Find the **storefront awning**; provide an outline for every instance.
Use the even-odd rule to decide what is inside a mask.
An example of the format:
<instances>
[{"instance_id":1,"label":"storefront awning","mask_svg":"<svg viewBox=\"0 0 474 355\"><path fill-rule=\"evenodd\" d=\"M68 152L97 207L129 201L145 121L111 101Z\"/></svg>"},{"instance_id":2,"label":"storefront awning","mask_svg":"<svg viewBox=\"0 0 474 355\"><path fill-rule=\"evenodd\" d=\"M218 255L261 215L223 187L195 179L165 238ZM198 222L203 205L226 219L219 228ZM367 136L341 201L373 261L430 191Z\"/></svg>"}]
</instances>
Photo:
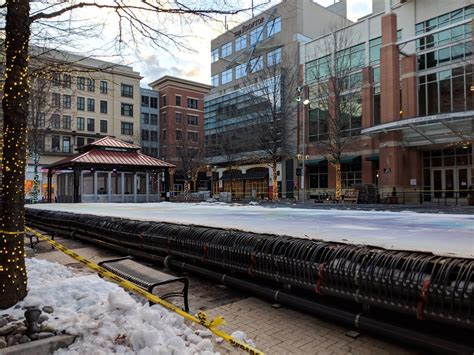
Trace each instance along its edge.
<instances>
[{"instance_id":1,"label":"storefront awning","mask_svg":"<svg viewBox=\"0 0 474 355\"><path fill-rule=\"evenodd\" d=\"M360 160L361 156L344 156L346 157L341 157L340 162L342 164L347 164L355 162L356 160Z\"/></svg>"},{"instance_id":2,"label":"storefront awning","mask_svg":"<svg viewBox=\"0 0 474 355\"><path fill-rule=\"evenodd\" d=\"M308 166L317 166L323 163L324 162L328 163L327 162L326 158L322 157L322 158L307 160L305 161L305 165Z\"/></svg>"},{"instance_id":3,"label":"storefront awning","mask_svg":"<svg viewBox=\"0 0 474 355\"><path fill-rule=\"evenodd\" d=\"M379 161L379 154L377 153L378 154L373 154L366 156L365 160L368 161Z\"/></svg>"}]
</instances>

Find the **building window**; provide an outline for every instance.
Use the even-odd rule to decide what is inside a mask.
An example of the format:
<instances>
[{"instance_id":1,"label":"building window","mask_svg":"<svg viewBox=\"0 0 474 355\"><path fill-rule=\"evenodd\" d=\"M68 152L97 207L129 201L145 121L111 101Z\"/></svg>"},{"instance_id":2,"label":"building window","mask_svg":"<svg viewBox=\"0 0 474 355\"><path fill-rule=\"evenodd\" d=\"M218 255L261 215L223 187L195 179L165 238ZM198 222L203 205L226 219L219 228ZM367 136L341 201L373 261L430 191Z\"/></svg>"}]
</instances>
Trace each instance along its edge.
<instances>
[{"instance_id":1,"label":"building window","mask_svg":"<svg viewBox=\"0 0 474 355\"><path fill-rule=\"evenodd\" d=\"M165 142L166 142L167 134L167 130L165 129L163 130L162 131L162 141Z\"/></svg>"},{"instance_id":2,"label":"building window","mask_svg":"<svg viewBox=\"0 0 474 355\"><path fill-rule=\"evenodd\" d=\"M53 86L60 86L61 84L61 78L60 73L53 73L52 76L52 80Z\"/></svg>"},{"instance_id":3,"label":"building window","mask_svg":"<svg viewBox=\"0 0 474 355\"><path fill-rule=\"evenodd\" d=\"M232 68L226 70L221 73L221 84L223 85L228 83L232 81L233 80L232 75Z\"/></svg>"},{"instance_id":4,"label":"building window","mask_svg":"<svg viewBox=\"0 0 474 355\"><path fill-rule=\"evenodd\" d=\"M263 26L260 26L250 32L250 45L253 45L263 40Z\"/></svg>"},{"instance_id":5,"label":"building window","mask_svg":"<svg viewBox=\"0 0 474 355\"><path fill-rule=\"evenodd\" d=\"M330 74L331 70L330 71L331 56L327 55L329 56L322 57L307 63L306 62L305 69L305 79L308 83L316 81L323 81L327 79Z\"/></svg>"},{"instance_id":6,"label":"building window","mask_svg":"<svg viewBox=\"0 0 474 355\"><path fill-rule=\"evenodd\" d=\"M108 129L108 121L106 120L100 120L100 132L103 133L107 133Z\"/></svg>"},{"instance_id":7,"label":"building window","mask_svg":"<svg viewBox=\"0 0 474 355\"><path fill-rule=\"evenodd\" d=\"M197 126L198 124L198 116L194 115L187 115L187 123L188 125Z\"/></svg>"},{"instance_id":8,"label":"building window","mask_svg":"<svg viewBox=\"0 0 474 355\"><path fill-rule=\"evenodd\" d=\"M88 118L87 121L87 131L92 132L96 131L95 130L95 119L91 118Z\"/></svg>"},{"instance_id":9,"label":"building window","mask_svg":"<svg viewBox=\"0 0 474 355\"><path fill-rule=\"evenodd\" d=\"M327 160L326 160L318 164L317 166L310 166L309 169L309 187L317 189L318 188L328 188L328 167Z\"/></svg>"},{"instance_id":10,"label":"building window","mask_svg":"<svg viewBox=\"0 0 474 355\"><path fill-rule=\"evenodd\" d=\"M232 54L232 42L228 42L221 46L221 57L223 58L228 56Z\"/></svg>"},{"instance_id":11,"label":"building window","mask_svg":"<svg viewBox=\"0 0 474 355\"><path fill-rule=\"evenodd\" d=\"M190 141L196 143L198 142L198 132L192 131L188 131L187 133L187 137L188 141Z\"/></svg>"},{"instance_id":12,"label":"building window","mask_svg":"<svg viewBox=\"0 0 474 355\"><path fill-rule=\"evenodd\" d=\"M85 98L83 97L77 97L77 110L84 111L85 109Z\"/></svg>"},{"instance_id":13,"label":"building window","mask_svg":"<svg viewBox=\"0 0 474 355\"><path fill-rule=\"evenodd\" d=\"M472 73L472 65L466 65L453 68L425 75L418 76L418 115L421 116L443 113L465 111L473 109L473 101L471 98L472 93L470 88L473 84Z\"/></svg>"},{"instance_id":14,"label":"building window","mask_svg":"<svg viewBox=\"0 0 474 355\"><path fill-rule=\"evenodd\" d=\"M121 115L124 116L133 117L133 104L131 104L121 103Z\"/></svg>"},{"instance_id":15,"label":"building window","mask_svg":"<svg viewBox=\"0 0 474 355\"><path fill-rule=\"evenodd\" d=\"M83 137L77 137L76 139L76 143L77 147L81 147L84 146L85 142L85 138Z\"/></svg>"},{"instance_id":16,"label":"building window","mask_svg":"<svg viewBox=\"0 0 474 355\"><path fill-rule=\"evenodd\" d=\"M168 96L164 95L162 97L163 106L167 106L167 97Z\"/></svg>"},{"instance_id":17,"label":"building window","mask_svg":"<svg viewBox=\"0 0 474 355\"><path fill-rule=\"evenodd\" d=\"M176 129L176 141L180 141L182 138L182 130L180 129Z\"/></svg>"},{"instance_id":18,"label":"building window","mask_svg":"<svg viewBox=\"0 0 474 355\"><path fill-rule=\"evenodd\" d=\"M158 132L156 131L151 131L151 133L150 131L151 135L150 137L152 142L157 142L158 140Z\"/></svg>"},{"instance_id":19,"label":"building window","mask_svg":"<svg viewBox=\"0 0 474 355\"><path fill-rule=\"evenodd\" d=\"M63 115L63 129L71 129L71 116L69 115Z\"/></svg>"},{"instance_id":20,"label":"building window","mask_svg":"<svg viewBox=\"0 0 474 355\"><path fill-rule=\"evenodd\" d=\"M252 58L254 59L250 60L250 72L253 73L260 71L262 68L263 70L263 63L261 55L260 57Z\"/></svg>"},{"instance_id":21,"label":"building window","mask_svg":"<svg viewBox=\"0 0 474 355\"><path fill-rule=\"evenodd\" d=\"M52 128L56 129L60 129L61 128L60 115L58 114L52 114L51 117L51 122Z\"/></svg>"},{"instance_id":22,"label":"building window","mask_svg":"<svg viewBox=\"0 0 474 355\"><path fill-rule=\"evenodd\" d=\"M280 63L281 61L281 48L279 48L277 49L267 53L267 66L272 66Z\"/></svg>"},{"instance_id":23,"label":"building window","mask_svg":"<svg viewBox=\"0 0 474 355\"><path fill-rule=\"evenodd\" d=\"M380 63L380 52L382 41L381 37L376 37L378 38L371 39L369 43L369 57L370 63L371 65Z\"/></svg>"},{"instance_id":24,"label":"building window","mask_svg":"<svg viewBox=\"0 0 474 355\"><path fill-rule=\"evenodd\" d=\"M45 127L46 121L46 114L44 113L39 113L38 120L38 127Z\"/></svg>"},{"instance_id":25,"label":"building window","mask_svg":"<svg viewBox=\"0 0 474 355\"><path fill-rule=\"evenodd\" d=\"M150 100L149 96L141 95L141 106L144 107L149 107L149 98Z\"/></svg>"},{"instance_id":26,"label":"building window","mask_svg":"<svg viewBox=\"0 0 474 355\"><path fill-rule=\"evenodd\" d=\"M54 152L60 152L60 136L56 135L53 135L51 138L51 151Z\"/></svg>"},{"instance_id":27,"label":"building window","mask_svg":"<svg viewBox=\"0 0 474 355\"><path fill-rule=\"evenodd\" d=\"M267 37L273 36L275 34L281 32L281 17L278 17L273 20L268 22L267 25Z\"/></svg>"},{"instance_id":28,"label":"building window","mask_svg":"<svg viewBox=\"0 0 474 355\"><path fill-rule=\"evenodd\" d=\"M61 95L58 93L52 93L52 107L55 108L60 108L61 106Z\"/></svg>"},{"instance_id":29,"label":"building window","mask_svg":"<svg viewBox=\"0 0 474 355\"><path fill-rule=\"evenodd\" d=\"M142 112L141 114L141 118L142 124L149 124L149 113Z\"/></svg>"},{"instance_id":30,"label":"building window","mask_svg":"<svg viewBox=\"0 0 474 355\"><path fill-rule=\"evenodd\" d=\"M240 64L235 67L235 79L238 79L245 76L246 74L246 64Z\"/></svg>"},{"instance_id":31,"label":"building window","mask_svg":"<svg viewBox=\"0 0 474 355\"><path fill-rule=\"evenodd\" d=\"M181 106L181 95L175 95L175 105L177 106Z\"/></svg>"},{"instance_id":32,"label":"building window","mask_svg":"<svg viewBox=\"0 0 474 355\"><path fill-rule=\"evenodd\" d=\"M377 125L380 124L381 120L381 99L380 86L376 86L378 87L374 87L373 92L374 90L373 99L373 125Z\"/></svg>"},{"instance_id":33,"label":"building window","mask_svg":"<svg viewBox=\"0 0 474 355\"><path fill-rule=\"evenodd\" d=\"M63 108L67 109L71 109L71 104L72 100L71 95L63 95Z\"/></svg>"},{"instance_id":34,"label":"building window","mask_svg":"<svg viewBox=\"0 0 474 355\"><path fill-rule=\"evenodd\" d=\"M103 94L107 94L108 92L108 82L106 81L100 81L100 93Z\"/></svg>"},{"instance_id":35,"label":"building window","mask_svg":"<svg viewBox=\"0 0 474 355\"><path fill-rule=\"evenodd\" d=\"M309 111L309 134L308 138L310 142L319 142L324 141L328 139L328 118L329 116L327 110L321 107L322 108L317 108Z\"/></svg>"},{"instance_id":36,"label":"building window","mask_svg":"<svg viewBox=\"0 0 474 355\"><path fill-rule=\"evenodd\" d=\"M177 124L181 124L182 122L182 113L178 112L176 112L175 115L175 123Z\"/></svg>"},{"instance_id":37,"label":"building window","mask_svg":"<svg viewBox=\"0 0 474 355\"><path fill-rule=\"evenodd\" d=\"M142 128L141 137L142 141L148 141L149 139L149 131L147 130L143 130Z\"/></svg>"},{"instance_id":38,"label":"building window","mask_svg":"<svg viewBox=\"0 0 474 355\"><path fill-rule=\"evenodd\" d=\"M122 97L126 97L133 98L133 86L124 84L121 84L121 95Z\"/></svg>"},{"instance_id":39,"label":"building window","mask_svg":"<svg viewBox=\"0 0 474 355\"><path fill-rule=\"evenodd\" d=\"M359 184L362 183L362 168L361 157L358 157L350 163L345 164L341 164L341 172L342 184L343 188L347 188L351 187L355 184Z\"/></svg>"},{"instance_id":40,"label":"building window","mask_svg":"<svg viewBox=\"0 0 474 355\"><path fill-rule=\"evenodd\" d=\"M154 109L158 108L158 98L156 97L150 97L150 107L152 108L156 108Z\"/></svg>"},{"instance_id":41,"label":"building window","mask_svg":"<svg viewBox=\"0 0 474 355\"><path fill-rule=\"evenodd\" d=\"M153 125L158 125L158 115L156 114L150 114L150 124Z\"/></svg>"},{"instance_id":42,"label":"building window","mask_svg":"<svg viewBox=\"0 0 474 355\"><path fill-rule=\"evenodd\" d=\"M77 89L80 90L85 90L85 77L77 77Z\"/></svg>"},{"instance_id":43,"label":"building window","mask_svg":"<svg viewBox=\"0 0 474 355\"><path fill-rule=\"evenodd\" d=\"M189 98L187 100L187 107L193 109L197 109L198 107L198 101L197 99Z\"/></svg>"},{"instance_id":44,"label":"building window","mask_svg":"<svg viewBox=\"0 0 474 355\"><path fill-rule=\"evenodd\" d=\"M90 78L87 78L87 91L91 92L95 92L95 80Z\"/></svg>"},{"instance_id":45,"label":"building window","mask_svg":"<svg viewBox=\"0 0 474 355\"><path fill-rule=\"evenodd\" d=\"M94 142L94 139L92 138L87 138L87 144L90 144Z\"/></svg>"},{"instance_id":46,"label":"building window","mask_svg":"<svg viewBox=\"0 0 474 355\"><path fill-rule=\"evenodd\" d=\"M64 74L63 77L63 88L71 88L71 75L67 74Z\"/></svg>"},{"instance_id":47,"label":"building window","mask_svg":"<svg viewBox=\"0 0 474 355\"><path fill-rule=\"evenodd\" d=\"M211 63L212 63L216 62L219 58L219 48L217 48L211 51Z\"/></svg>"},{"instance_id":48,"label":"building window","mask_svg":"<svg viewBox=\"0 0 474 355\"><path fill-rule=\"evenodd\" d=\"M85 121L84 117L77 117L77 130L80 131L84 131L85 129Z\"/></svg>"},{"instance_id":49,"label":"building window","mask_svg":"<svg viewBox=\"0 0 474 355\"><path fill-rule=\"evenodd\" d=\"M243 34L235 39L235 50L236 52L241 50L245 48L246 48L247 44L247 34Z\"/></svg>"},{"instance_id":50,"label":"building window","mask_svg":"<svg viewBox=\"0 0 474 355\"><path fill-rule=\"evenodd\" d=\"M161 115L162 125L164 125L164 127L167 123L167 112L165 111L163 111Z\"/></svg>"},{"instance_id":51,"label":"building window","mask_svg":"<svg viewBox=\"0 0 474 355\"><path fill-rule=\"evenodd\" d=\"M88 98L87 101L87 111L91 112L95 112L95 99Z\"/></svg>"},{"instance_id":52,"label":"building window","mask_svg":"<svg viewBox=\"0 0 474 355\"><path fill-rule=\"evenodd\" d=\"M335 66L335 70L339 72L346 72L346 73L350 70L360 68L365 65L365 42L351 47L341 50L336 53Z\"/></svg>"},{"instance_id":53,"label":"building window","mask_svg":"<svg viewBox=\"0 0 474 355\"><path fill-rule=\"evenodd\" d=\"M66 153L71 153L71 138L69 137L63 137L63 152Z\"/></svg>"},{"instance_id":54,"label":"building window","mask_svg":"<svg viewBox=\"0 0 474 355\"><path fill-rule=\"evenodd\" d=\"M133 135L133 123L127 122L121 122L121 134L124 135Z\"/></svg>"},{"instance_id":55,"label":"building window","mask_svg":"<svg viewBox=\"0 0 474 355\"><path fill-rule=\"evenodd\" d=\"M219 75L217 74L211 76L211 84L213 87L217 87L219 84Z\"/></svg>"},{"instance_id":56,"label":"building window","mask_svg":"<svg viewBox=\"0 0 474 355\"><path fill-rule=\"evenodd\" d=\"M108 112L108 102L104 100L100 100L100 113L105 114L109 113Z\"/></svg>"}]
</instances>

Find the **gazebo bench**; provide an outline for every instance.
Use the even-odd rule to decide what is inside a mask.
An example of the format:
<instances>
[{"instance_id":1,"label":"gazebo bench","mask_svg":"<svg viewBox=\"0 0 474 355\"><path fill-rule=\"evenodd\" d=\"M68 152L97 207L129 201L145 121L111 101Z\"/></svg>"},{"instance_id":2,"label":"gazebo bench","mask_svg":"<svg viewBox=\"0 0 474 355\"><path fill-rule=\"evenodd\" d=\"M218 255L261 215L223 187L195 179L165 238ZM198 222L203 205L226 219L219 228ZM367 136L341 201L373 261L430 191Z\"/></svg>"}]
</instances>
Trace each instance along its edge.
<instances>
[{"instance_id":1,"label":"gazebo bench","mask_svg":"<svg viewBox=\"0 0 474 355\"><path fill-rule=\"evenodd\" d=\"M170 292L158 295L160 298L165 299L175 297L183 297L184 309L187 313L189 311L188 298L189 280L185 277L178 277L164 273L133 261L131 256L127 256L119 258L101 261L98 265L115 274L129 281L152 294L155 288L155 287L177 282L184 284L181 292ZM151 300L149 304L153 304Z\"/></svg>"}]
</instances>

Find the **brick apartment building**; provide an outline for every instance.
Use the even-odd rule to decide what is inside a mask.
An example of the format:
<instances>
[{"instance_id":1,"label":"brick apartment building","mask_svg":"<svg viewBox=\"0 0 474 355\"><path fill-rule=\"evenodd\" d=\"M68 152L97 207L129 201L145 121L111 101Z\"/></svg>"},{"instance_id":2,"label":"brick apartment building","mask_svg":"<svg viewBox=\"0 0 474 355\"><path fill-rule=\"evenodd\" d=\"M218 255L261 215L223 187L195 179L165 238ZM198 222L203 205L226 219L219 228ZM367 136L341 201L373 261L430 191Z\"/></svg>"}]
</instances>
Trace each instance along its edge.
<instances>
[{"instance_id":1,"label":"brick apartment building","mask_svg":"<svg viewBox=\"0 0 474 355\"><path fill-rule=\"evenodd\" d=\"M91 58L82 57L71 53L43 48L34 47L30 49L36 58L31 64L31 69L44 68L48 75L32 81L29 111L29 142L30 154L27 162L25 188L27 196L33 186L34 174L33 151L39 154L38 173L40 185L40 199L45 198L46 175L42 170L43 167L75 153L76 148L90 143L106 136L114 136L129 143L140 144L140 75L130 67Z\"/></svg>"},{"instance_id":2,"label":"brick apartment building","mask_svg":"<svg viewBox=\"0 0 474 355\"><path fill-rule=\"evenodd\" d=\"M399 200L401 196L412 202L426 202L442 200L466 203L469 187L474 185L473 154L474 101L473 96L472 33L474 8L467 0L407 0L402 1L376 1L372 14L341 30L349 32L355 43L344 50L353 51L352 57L361 59L352 68L354 76L360 78L357 82L359 113L350 118L350 132L355 138L350 147L346 149L341 160L343 187L349 188L356 184L375 184L382 196L391 195L396 189ZM335 187L335 169L322 153L322 141L327 138L328 128L326 121L327 114L320 105L316 89L320 83L315 80L329 54L324 52L323 45L331 34L304 44L305 83L308 88L310 104L304 116L307 135L305 139L307 197L316 196L322 192L333 192Z\"/></svg>"},{"instance_id":3,"label":"brick apartment building","mask_svg":"<svg viewBox=\"0 0 474 355\"><path fill-rule=\"evenodd\" d=\"M176 165L176 170L171 175L170 188L174 191L184 191L184 182L191 171L202 170L197 181L197 186L191 186L191 190L208 189L208 178L206 178L205 165L203 157L204 132L203 127L204 97L209 91L211 87L208 85L171 76L165 76L149 84L152 89L159 92L160 121L159 150L162 159Z\"/></svg>"}]
</instances>

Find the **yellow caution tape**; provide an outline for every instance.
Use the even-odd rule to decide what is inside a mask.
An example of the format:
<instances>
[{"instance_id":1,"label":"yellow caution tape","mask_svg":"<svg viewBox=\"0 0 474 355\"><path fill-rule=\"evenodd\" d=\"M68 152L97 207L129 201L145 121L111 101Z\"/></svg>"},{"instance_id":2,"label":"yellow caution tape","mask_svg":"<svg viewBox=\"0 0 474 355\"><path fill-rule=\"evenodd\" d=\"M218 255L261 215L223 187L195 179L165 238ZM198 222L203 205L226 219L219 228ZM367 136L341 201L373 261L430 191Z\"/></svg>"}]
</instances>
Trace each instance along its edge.
<instances>
[{"instance_id":1,"label":"yellow caution tape","mask_svg":"<svg viewBox=\"0 0 474 355\"><path fill-rule=\"evenodd\" d=\"M199 311L197 316L192 315L153 294L152 294L117 275L111 272L71 250L45 236L29 227L24 227L30 232L50 244L54 247L98 273L102 276L113 281L122 287L137 294L142 296L152 302L160 305L195 323L202 325L218 336L229 342L234 346L239 348L251 354L263 355L264 353L240 340L233 337L227 333L216 328L225 324L224 318L219 316L211 320L209 320L207 315L203 311Z\"/></svg>"}]
</instances>

